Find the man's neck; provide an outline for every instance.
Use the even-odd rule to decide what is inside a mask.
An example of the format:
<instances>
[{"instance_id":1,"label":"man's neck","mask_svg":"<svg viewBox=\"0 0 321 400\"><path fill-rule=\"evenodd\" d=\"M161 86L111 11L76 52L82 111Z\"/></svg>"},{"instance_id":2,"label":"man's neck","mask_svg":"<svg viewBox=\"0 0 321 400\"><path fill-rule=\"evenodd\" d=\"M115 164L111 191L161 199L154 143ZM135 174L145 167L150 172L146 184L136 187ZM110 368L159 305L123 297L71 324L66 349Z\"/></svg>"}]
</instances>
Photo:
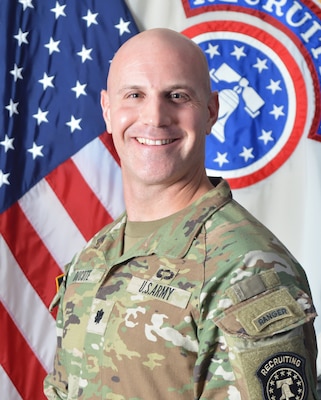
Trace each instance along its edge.
<instances>
[{"instance_id":1,"label":"man's neck","mask_svg":"<svg viewBox=\"0 0 321 400\"><path fill-rule=\"evenodd\" d=\"M127 215L130 221L151 221L167 217L185 208L213 188L213 187L209 180L205 178L196 183L190 184L185 184L181 182L170 186L160 185L149 185L149 186L134 184L136 185L124 183L124 192Z\"/></svg>"}]
</instances>

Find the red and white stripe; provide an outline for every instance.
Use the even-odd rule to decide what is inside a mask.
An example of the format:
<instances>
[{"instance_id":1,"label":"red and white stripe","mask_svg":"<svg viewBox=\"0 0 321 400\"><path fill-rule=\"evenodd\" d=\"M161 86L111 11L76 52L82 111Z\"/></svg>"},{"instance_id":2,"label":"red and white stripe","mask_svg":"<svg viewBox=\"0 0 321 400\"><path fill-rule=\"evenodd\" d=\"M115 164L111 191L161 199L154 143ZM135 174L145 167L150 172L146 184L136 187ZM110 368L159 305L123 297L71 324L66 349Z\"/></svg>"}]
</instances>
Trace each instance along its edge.
<instances>
[{"instance_id":1,"label":"red and white stripe","mask_svg":"<svg viewBox=\"0 0 321 400\"><path fill-rule=\"evenodd\" d=\"M17 202L0 216L0 252L1 256L0 277L0 325L1 329L0 352L0 388L8 400L27 400L44 399L43 390L43 378L52 367L56 343L55 322L55 313L49 313L48 308L56 290L54 278L63 272L64 267L95 233L118 216L124 209L119 161L111 140L111 136L106 133L95 139L49 174L46 178L39 182Z\"/></svg>"}]
</instances>

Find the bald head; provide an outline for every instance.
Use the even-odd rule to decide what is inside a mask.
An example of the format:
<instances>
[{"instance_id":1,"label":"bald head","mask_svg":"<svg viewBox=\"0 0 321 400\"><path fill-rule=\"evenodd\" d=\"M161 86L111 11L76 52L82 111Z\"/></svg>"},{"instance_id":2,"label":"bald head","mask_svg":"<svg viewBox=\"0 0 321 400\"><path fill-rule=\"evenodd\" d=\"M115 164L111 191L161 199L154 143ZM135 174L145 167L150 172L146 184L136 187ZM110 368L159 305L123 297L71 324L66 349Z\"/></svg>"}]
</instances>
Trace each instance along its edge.
<instances>
[{"instance_id":1,"label":"bald head","mask_svg":"<svg viewBox=\"0 0 321 400\"><path fill-rule=\"evenodd\" d=\"M113 76L115 71L119 72L119 69L125 64L131 62L136 59L138 63L140 59L148 55L151 63L155 63L157 69L157 63L161 58L175 69L175 58L180 57L189 69L192 66L195 72L195 78L199 80L199 84L203 86L209 95L211 91L207 60L199 46L185 36L173 30L162 28L156 28L139 33L124 43L115 55L110 68L107 84L109 89L112 84Z\"/></svg>"},{"instance_id":2,"label":"bald head","mask_svg":"<svg viewBox=\"0 0 321 400\"><path fill-rule=\"evenodd\" d=\"M206 175L204 166L205 150L205 139L217 118L218 106L217 92L211 92L208 67L205 56L197 45L185 36L168 29L154 29L138 34L126 42L119 50L112 61L107 83L107 89L101 92L101 103L107 131L113 135L115 146L121 161L124 186L127 191L127 199L132 198L133 193L140 193L137 197L152 187L158 192L163 193L163 189L171 187L190 189L192 193L208 191L211 186ZM135 188L137 183L141 189Z\"/></svg>"}]
</instances>

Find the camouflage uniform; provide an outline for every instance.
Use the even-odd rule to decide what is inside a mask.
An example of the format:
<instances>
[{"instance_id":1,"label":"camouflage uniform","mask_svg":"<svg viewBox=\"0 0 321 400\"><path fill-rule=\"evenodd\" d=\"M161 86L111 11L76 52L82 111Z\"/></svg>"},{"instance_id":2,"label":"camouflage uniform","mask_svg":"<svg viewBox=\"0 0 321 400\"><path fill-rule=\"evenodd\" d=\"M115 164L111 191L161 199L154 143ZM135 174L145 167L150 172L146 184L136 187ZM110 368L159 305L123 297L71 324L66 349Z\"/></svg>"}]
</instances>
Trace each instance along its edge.
<instances>
[{"instance_id":1,"label":"camouflage uniform","mask_svg":"<svg viewBox=\"0 0 321 400\"><path fill-rule=\"evenodd\" d=\"M66 276L54 301L59 306L57 318L58 345L53 372L46 377L45 392L49 399L178 400L199 399L232 400L283 399L316 399L315 382L316 343L312 323L316 314L312 303L307 281L303 270L279 241L232 198L228 184L221 179L215 188L173 217L167 224L123 254L123 240L126 218L125 214L98 233L84 250L68 265Z\"/></svg>"}]
</instances>

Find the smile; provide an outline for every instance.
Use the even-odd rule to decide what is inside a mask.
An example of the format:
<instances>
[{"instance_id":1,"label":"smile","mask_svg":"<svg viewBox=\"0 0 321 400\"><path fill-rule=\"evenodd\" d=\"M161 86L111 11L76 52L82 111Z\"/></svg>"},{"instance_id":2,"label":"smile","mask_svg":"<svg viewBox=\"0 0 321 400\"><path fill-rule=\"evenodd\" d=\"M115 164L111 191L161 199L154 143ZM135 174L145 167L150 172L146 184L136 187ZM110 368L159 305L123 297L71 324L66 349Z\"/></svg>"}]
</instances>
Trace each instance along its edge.
<instances>
[{"instance_id":1,"label":"smile","mask_svg":"<svg viewBox=\"0 0 321 400\"><path fill-rule=\"evenodd\" d=\"M136 138L139 143L142 144L152 146L159 146L169 144L173 142L175 140L171 139L159 139L155 140L144 138Z\"/></svg>"}]
</instances>

